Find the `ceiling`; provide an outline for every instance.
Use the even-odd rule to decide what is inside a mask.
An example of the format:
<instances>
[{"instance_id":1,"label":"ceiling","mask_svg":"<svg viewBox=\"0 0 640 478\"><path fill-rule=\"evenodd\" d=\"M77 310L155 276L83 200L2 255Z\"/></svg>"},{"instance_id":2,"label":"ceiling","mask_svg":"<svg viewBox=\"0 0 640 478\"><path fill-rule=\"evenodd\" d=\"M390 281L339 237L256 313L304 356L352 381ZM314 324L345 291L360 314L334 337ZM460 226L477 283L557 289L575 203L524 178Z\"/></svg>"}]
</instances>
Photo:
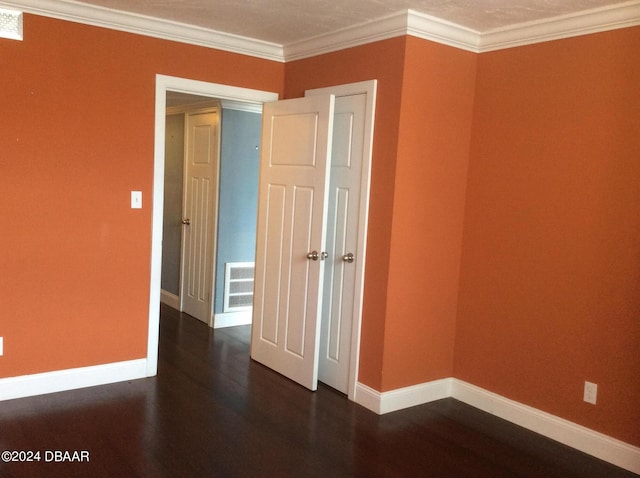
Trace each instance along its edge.
<instances>
[{"instance_id":1,"label":"ceiling","mask_svg":"<svg viewBox=\"0 0 640 478\"><path fill-rule=\"evenodd\" d=\"M602 7L627 3L614 0L137 0L85 0L81 2L68 2L89 4L114 10L196 26L211 30L237 35L280 45L290 44L385 17L409 9L482 33L525 22L536 21Z\"/></svg>"}]
</instances>

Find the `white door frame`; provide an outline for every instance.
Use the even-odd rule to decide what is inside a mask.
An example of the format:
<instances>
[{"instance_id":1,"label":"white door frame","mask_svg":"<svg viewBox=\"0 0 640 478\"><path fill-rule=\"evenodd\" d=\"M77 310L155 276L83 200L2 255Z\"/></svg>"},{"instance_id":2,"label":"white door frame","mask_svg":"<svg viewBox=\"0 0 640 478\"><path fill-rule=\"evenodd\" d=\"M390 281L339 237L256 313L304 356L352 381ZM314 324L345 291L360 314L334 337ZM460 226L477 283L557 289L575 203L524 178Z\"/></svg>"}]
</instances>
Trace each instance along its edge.
<instances>
[{"instance_id":1,"label":"white door frame","mask_svg":"<svg viewBox=\"0 0 640 478\"><path fill-rule=\"evenodd\" d=\"M164 189L165 147L166 95L167 91L192 94L224 100L230 100L256 104L278 100L278 93L250 89L157 74L156 79L154 162L153 180L150 285L147 354L147 376L157 375L158 358L162 252L162 236Z\"/></svg>"}]
</instances>

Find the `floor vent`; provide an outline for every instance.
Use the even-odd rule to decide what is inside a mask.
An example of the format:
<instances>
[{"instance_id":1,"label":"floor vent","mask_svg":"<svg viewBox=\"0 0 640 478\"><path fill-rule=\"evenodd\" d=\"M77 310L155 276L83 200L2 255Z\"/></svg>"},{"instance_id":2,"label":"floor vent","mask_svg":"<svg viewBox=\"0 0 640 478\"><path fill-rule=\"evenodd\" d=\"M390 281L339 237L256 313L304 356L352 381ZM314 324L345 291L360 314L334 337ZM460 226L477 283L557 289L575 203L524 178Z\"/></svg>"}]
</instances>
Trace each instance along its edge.
<instances>
[{"instance_id":1,"label":"floor vent","mask_svg":"<svg viewBox=\"0 0 640 478\"><path fill-rule=\"evenodd\" d=\"M255 263L251 262L238 262L234 263L225 263L225 275L224 298L223 312L230 312L248 310L252 309L253 297L254 273Z\"/></svg>"}]
</instances>

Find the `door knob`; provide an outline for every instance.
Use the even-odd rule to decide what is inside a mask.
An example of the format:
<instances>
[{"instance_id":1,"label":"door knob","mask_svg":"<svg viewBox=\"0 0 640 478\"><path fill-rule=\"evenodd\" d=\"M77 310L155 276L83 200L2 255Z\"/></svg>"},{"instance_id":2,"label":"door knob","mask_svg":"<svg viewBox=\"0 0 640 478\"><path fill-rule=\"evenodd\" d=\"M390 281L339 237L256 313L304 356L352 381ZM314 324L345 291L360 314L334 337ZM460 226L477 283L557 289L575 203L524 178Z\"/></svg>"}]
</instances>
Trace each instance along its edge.
<instances>
[{"instance_id":1,"label":"door knob","mask_svg":"<svg viewBox=\"0 0 640 478\"><path fill-rule=\"evenodd\" d=\"M325 260L328 256L329 255L327 252L323 252L319 253L318 252L314 250L314 251L308 253L306 257L311 260L316 261L319 259L321 260Z\"/></svg>"},{"instance_id":2,"label":"door knob","mask_svg":"<svg viewBox=\"0 0 640 478\"><path fill-rule=\"evenodd\" d=\"M350 263L353 263L354 261L354 254L352 253L347 253L342 257L343 261Z\"/></svg>"},{"instance_id":3,"label":"door knob","mask_svg":"<svg viewBox=\"0 0 640 478\"><path fill-rule=\"evenodd\" d=\"M188 219L184 219L180 222L184 225L190 225L190 219L186 218Z\"/></svg>"}]
</instances>

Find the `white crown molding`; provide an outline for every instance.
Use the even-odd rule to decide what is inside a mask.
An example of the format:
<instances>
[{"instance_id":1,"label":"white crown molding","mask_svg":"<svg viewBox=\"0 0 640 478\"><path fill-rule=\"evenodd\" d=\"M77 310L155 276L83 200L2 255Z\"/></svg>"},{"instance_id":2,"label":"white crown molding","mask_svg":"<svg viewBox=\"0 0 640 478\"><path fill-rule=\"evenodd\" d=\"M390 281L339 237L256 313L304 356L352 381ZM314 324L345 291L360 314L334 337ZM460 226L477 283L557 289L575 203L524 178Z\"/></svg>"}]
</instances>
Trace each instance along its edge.
<instances>
[{"instance_id":1,"label":"white crown molding","mask_svg":"<svg viewBox=\"0 0 640 478\"><path fill-rule=\"evenodd\" d=\"M399 36L408 35L476 53L480 53L612 30L640 25L640 0L634 0L623 3L592 9L577 13L480 32L435 17L411 10L404 11L353 27L314 37L284 46L285 61L290 61L306 58Z\"/></svg>"},{"instance_id":2,"label":"white crown molding","mask_svg":"<svg viewBox=\"0 0 640 478\"><path fill-rule=\"evenodd\" d=\"M527 22L493 30L486 31L481 34L478 53L498 50L572 37L636 26L640 25L640 0L633 0L625 3L592 9L580 12L532 22Z\"/></svg>"},{"instance_id":3,"label":"white crown molding","mask_svg":"<svg viewBox=\"0 0 640 478\"><path fill-rule=\"evenodd\" d=\"M477 52L480 44L480 36L479 32L412 10L406 10L362 24L317 36L283 46L286 62L306 58L405 35L410 35L470 51Z\"/></svg>"},{"instance_id":4,"label":"white crown molding","mask_svg":"<svg viewBox=\"0 0 640 478\"><path fill-rule=\"evenodd\" d=\"M406 34L423 39L465 50L477 53L481 42L481 33L477 31L428 15L411 10L407 11L407 30Z\"/></svg>"},{"instance_id":5,"label":"white crown molding","mask_svg":"<svg viewBox=\"0 0 640 478\"><path fill-rule=\"evenodd\" d=\"M211 48L280 62L284 62L283 49L281 45L176 22L149 17L132 13L126 13L114 10L67 0L2 0L2 4L32 14L137 34L157 38Z\"/></svg>"},{"instance_id":6,"label":"white crown molding","mask_svg":"<svg viewBox=\"0 0 640 478\"><path fill-rule=\"evenodd\" d=\"M412 10L402 11L379 19L285 45L277 44L180 23L84 4L71 0L0 0L4 6L38 15L184 43L246 55L279 62L293 61L405 35L412 36L476 53L481 53L640 25L640 0L635 0L567 15L480 32L428 15Z\"/></svg>"},{"instance_id":7,"label":"white crown molding","mask_svg":"<svg viewBox=\"0 0 640 478\"><path fill-rule=\"evenodd\" d=\"M284 45L284 55L287 62L319 55L396 37L407 35L407 11L401 11L394 14L375 20L354 26L342 29L296 42Z\"/></svg>"}]
</instances>

